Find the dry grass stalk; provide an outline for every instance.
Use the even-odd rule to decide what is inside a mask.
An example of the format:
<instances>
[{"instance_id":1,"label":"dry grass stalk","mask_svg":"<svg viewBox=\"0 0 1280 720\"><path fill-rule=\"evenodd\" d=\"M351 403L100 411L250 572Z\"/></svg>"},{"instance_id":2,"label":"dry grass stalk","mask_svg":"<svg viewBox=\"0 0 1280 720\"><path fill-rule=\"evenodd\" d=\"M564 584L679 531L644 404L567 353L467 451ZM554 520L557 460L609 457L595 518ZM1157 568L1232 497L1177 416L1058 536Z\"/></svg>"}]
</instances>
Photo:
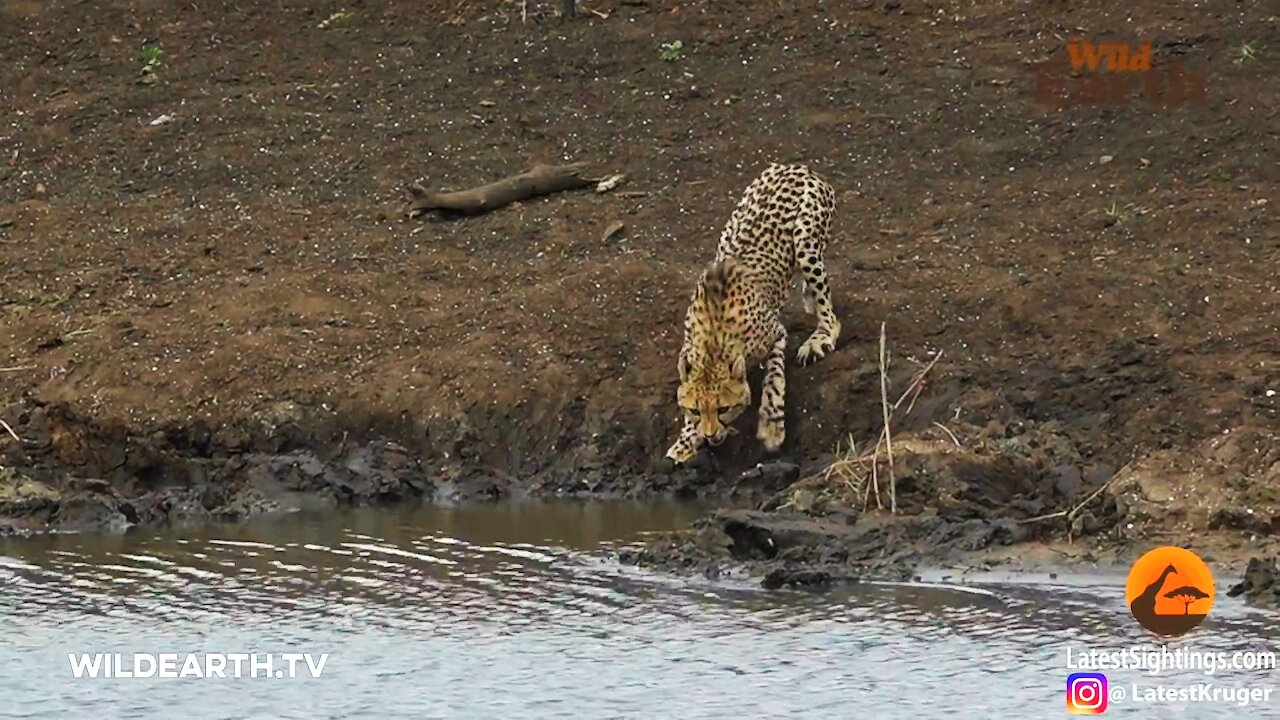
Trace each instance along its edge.
<instances>
[{"instance_id":1,"label":"dry grass stalk","mask_svg":"<svg viewBox=\"0 0 1280 720\"><path fill-rule=\"evenodd\" d=\"M896 479L894 473L894 460L892 447L891 416L889 409L887 390L887 365L886 334L886 323L882 322L880 332L879 360L880 382L883 420L883 432L888 461L890 504L892 514L896 514L897 510L896 497Z\"/></svg>"},{"instance_id":2,"label":"dry grass stalk","mask_svg":"<svg viewBox=\"0 0 1280 720\"><path fill-rule=\"evenodd\" d=\"M883 509L880 492L878 477L879 455L880 443L877 443L874 448L870 464L871 468L872 480L871 487L874 491L877 505L877 509Z\"/></svg>"},{"instance_id":3,"label":"dry grass stalk","mask_svg":"<svg viewBox=\"0 0 1280 720\"><path fill-rule=\"evenodd\" d=\"M0 373L17 372L35 369L37 367L34 365L28 365L24 366L16 366L0 368Z\"/></svg>"},{"instance_id":4,"label":"dry grass stalk","mask_svg":"<svg viewBox=\"0 0 1280 720\"><path fill-rule=\"evenodd\" d=\"M934 421L932 424L940 429L949 437L956 447L961 447L962 445L954 433L948 428L940 422Z\"/></svg>"},{"instance_id":5,"label":"dry grass stalk","mask_svg":"<svg viewBox=\"0 0 1280 720\"><path fill-rule=\"evenodd\" d=\"M15 432L8 423L1 419L0 420L0 424L8 434L12 437L15 442L21 443L21 439Z\"/></svg>"}]
</instances>

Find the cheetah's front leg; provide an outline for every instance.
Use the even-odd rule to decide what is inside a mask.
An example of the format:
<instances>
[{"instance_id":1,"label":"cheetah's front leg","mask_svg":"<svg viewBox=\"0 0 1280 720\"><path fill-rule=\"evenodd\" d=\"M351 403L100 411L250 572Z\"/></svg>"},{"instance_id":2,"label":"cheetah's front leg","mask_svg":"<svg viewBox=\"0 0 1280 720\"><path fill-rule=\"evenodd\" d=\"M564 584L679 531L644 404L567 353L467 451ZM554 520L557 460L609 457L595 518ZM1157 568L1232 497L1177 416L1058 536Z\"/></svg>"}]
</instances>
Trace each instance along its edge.
<instances>
[{"instance_id":1,"label":"cheetah's front leg","mask_svg":"<svg viewBox=\"0 0 1280 720\"><path fill-rule=\"evenodd\" d=\"M781 446L785 438L785 373L786 331L780 324L776 332L777 337L765 360L765 374L762 385L761 403L758 412L759 416L757 436L769 453L776 452Z\"/></svg>"},{"instance_id":2,"label":"cheetah's front leg","mask_svg":"<svg viewBox=\"0 0 1280 720\"><path fill-rule=\"evenodd\" d=\"M679 436L676 441L667 451L666 456L678 464L686 463L695 457L704 439L697 430L697 422L686 416Z\"/></svg>"}]
</instances>

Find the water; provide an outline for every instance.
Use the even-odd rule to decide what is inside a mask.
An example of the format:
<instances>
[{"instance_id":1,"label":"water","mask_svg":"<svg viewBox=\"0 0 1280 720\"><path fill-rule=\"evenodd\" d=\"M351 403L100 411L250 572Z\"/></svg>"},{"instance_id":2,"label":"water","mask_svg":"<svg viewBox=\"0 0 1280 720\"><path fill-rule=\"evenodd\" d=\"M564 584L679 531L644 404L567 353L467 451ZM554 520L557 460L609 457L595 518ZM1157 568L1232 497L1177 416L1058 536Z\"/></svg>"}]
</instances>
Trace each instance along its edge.
<instances>
[{"instance_id":1,"label":"water","mask_svg":"<svg viewBox=\"0 0 1280 720\"><path fill-rule=\"evenodd\" d=\"M249 524L178 533L136 533L121 537L66 535L0 543L0 718L577 718L712 718L767 717L965 718L1065 716L1066 650L1125 648L1149 640L1126 613L1120 577L988 578L970 584L865 585L834 593L764 592L746 582L675 579L613 564L595 551L650 531L683 526L699 509L672 504L558 503L359 511L269 518ZM328 653L321 676L313 679L304 664L294 678L73 678L67 654L98 653L142 653ZM1211 617L1191 638L1171 645L1205 651L1270 650L1280 620L1220 595ZM1112 704L1108 715L1197 718L1280 717L1280 698L1244 709L1224 703ZM1272 685L1275 671L1174 671L1155 678L1129 670L1109 673L1112 686Z\"/></svg>"}]
</instances>

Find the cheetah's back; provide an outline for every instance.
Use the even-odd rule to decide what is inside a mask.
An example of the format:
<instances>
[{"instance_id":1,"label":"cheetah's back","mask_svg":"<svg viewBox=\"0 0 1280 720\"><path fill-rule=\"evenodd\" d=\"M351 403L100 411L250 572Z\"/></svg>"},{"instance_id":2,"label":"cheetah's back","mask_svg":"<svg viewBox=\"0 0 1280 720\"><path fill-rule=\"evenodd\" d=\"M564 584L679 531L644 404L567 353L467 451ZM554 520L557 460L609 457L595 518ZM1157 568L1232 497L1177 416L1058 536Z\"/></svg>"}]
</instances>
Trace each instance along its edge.
<instances>
[{"instance_id":1,"label":"cheetah's back","mask_svg":"<svg viewBox=\"0 0 1280 720\"><path fill-rule=\"evenodd\" d=\"M772 164L748 187L723 231L717 251L717 259L734 256L756 277L761 292L780 308L785 299L788 283L798 268L798 254L807 252L807 245L818 245L819 253L826 244L834 209L834 192L826 180L803 165Z\"/></svg>"}]
</instances>

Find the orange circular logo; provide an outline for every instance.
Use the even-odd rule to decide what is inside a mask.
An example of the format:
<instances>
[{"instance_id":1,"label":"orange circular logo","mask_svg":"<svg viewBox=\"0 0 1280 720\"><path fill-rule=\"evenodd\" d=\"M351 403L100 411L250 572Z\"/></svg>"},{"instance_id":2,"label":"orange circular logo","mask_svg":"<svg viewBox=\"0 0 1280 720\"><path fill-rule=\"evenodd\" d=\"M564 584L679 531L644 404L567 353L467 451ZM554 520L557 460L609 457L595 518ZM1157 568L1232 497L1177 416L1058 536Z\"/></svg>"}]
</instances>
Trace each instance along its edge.
<instances>
[{"instance_id":1,"label":"orange circular logo","mask_svg":"<svg viewBox=\"0 0 1280 720\"><path fill-rule=\"evenodd\" d=\"M1138 559L1129 571L1126 584L1126 600L1135 619L1147 629L1164 636L1179 636L1198 626L1210 612L1215 596L1214 581L1208 566L1195 553L1180 547L1165 546L1151 550Z\"/></svg>"}]
</instances>

